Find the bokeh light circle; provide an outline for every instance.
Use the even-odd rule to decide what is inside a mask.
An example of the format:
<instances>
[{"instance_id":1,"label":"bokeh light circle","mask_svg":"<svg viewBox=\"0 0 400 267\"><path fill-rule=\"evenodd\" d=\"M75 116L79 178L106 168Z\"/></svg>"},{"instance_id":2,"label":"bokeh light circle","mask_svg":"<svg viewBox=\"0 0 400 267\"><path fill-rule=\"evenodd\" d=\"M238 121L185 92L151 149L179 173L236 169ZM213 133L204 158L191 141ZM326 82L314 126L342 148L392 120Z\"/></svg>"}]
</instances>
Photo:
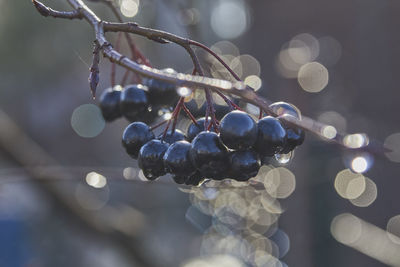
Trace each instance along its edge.
<instances>
[{"instance_id":1,"label":"bokeh light circle","mask_svg":"<svg viewBox=\"0 0 400 267\"><path fill-rule=\"evenodd\" d=\"M220 38L229 39L233 39L238 37L244 33L248 26L247 10L246 3L241 0L219 0L211 12L211 26L213 30Z\"/></svg>"},{"instance_id":2,"label":"bokeh light circle","mask_svg":"<svg viewBox=\"0 0 400 267\"><path fill-rule=\"evenodd\" d=\"M364 191L366 187L365 177L362 174L354 173L348 169L346 169L341 171L337 174L334 182L334 186L338 194L342 197L346 199L354 199L360 196Z\"/></svg>"},{"instance_id":3,"label":"bokeh light circle","mask_svg":"<svg viewBox=\"0 0 400 267\"><path fill-rule=\"evenodd\" d=\"M75 109L72 114L71 119L71 125L73 129L79 136L87 138L91 138L95 137L101 133L105 126L105 122L102 116L100 109L96 105L90 104L83 104Z\"/></svg>"},{"instance_id":4,"label":"bokeh light circle","mask_svg":"<svg viewBox=\"0 0 400 267\"><path fill-rule=\"evenodd\" d=\"M317 93L321 91L328 85L329 79L329 74L327 68L321 64L317 62L312 62L305 64L299 69L298 76L298 82L302 88L304 90L311 93Z\"/></svg>"},{"instance_id":5,"label":"bokeh light circle","mask_svg":"<svg viewBox=\"0 0 400 267\"><path fill-rule=\"evenodd\" d=\"M332 220L331 227L331 233L336 240L344 244L349 245L354 243L358 241L361 236L362 232L362 224L360 220L353 215L348 213L344 213L337 216Z\"/></svg>"},{"instance_id":6,"label":"bokeh light circle","mask_svg":"<svg viewBox=\"0 0 400 267\"><path fill-rule=\"evenodd\" d=\"M377 187L375 183L369 178L365 176L365 188L363 192L357 198L351 199L350 198L350 202L354 205L358 207L367 207L369 206L376 200L377 196Z\"/></svg>"}]
</instances>

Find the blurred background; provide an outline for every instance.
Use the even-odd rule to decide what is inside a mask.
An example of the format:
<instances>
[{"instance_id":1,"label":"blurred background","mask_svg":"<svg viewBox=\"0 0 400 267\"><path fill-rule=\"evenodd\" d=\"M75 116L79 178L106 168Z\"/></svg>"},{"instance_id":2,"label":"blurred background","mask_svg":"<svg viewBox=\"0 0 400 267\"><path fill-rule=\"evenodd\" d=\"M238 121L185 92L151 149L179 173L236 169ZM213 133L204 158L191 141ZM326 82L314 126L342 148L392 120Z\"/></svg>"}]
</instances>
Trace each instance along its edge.
<instances>
[{"instance_id":1,"label":"blurred background","mask_svg":"<svg viewBox=\"0 0 400 267\"><path fill-rule=\"evenodd\" d=\"M128 122L122 119L106 125L100 115L96 100L92 100L87 83L92 54L93 31L85 21L45 18L38 14L29 0L0 0L0 266L183 266L187 267L210 266L400 266L400 199L399 190L400 134L399 75L400 65L399 2L389 0L356 0L340 1L318 0L202 0L123 0L117 1L125 20L137 22L141 25L164 30L202 42L221 55L243 80L269 100L292 102L306 115L330 125L323 134L328 138L338 132L360 133L348 136L348 147L356 147L374 138L393 151L379 156L342 149L310 134L289 163L276 162L263 168L253 182L263 186L262 190L253 185L209 183L199 188L178 187L167 176L154 183L143 182L135 161L128 157L121 146L121 135ZM160 68L170 67L184 73L192 70L191 61L183 49L173 44L162 45L134 35L135 41L154 66ZM98 94L110 86L110 63L102 58ZM230 78L215 61L200 53L212 76ZM104 20L116 20L103 4L88 4ZM65 0L44 2L59 10L71 10ZM117 35L109 34L108 38L114 43ZM117 67L119 78L124 71ZM255 107L246 106L250 113Z\"/></svg>"}]
</instances>

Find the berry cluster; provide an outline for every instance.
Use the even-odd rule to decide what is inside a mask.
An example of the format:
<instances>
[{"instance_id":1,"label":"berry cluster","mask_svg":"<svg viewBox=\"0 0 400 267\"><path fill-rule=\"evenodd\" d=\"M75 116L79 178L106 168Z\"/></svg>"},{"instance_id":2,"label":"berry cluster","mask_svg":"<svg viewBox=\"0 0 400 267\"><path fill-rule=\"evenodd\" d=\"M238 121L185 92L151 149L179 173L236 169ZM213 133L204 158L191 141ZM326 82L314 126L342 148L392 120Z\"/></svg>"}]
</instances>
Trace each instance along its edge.
<instances>
[{"instance_id":1,"label":"berry cluster","mask_svg":"<svg viewBox=\"0 0 400 267\"><path fill-rule=\"evenodd\" d=\"M106 121L112 121L123 116L129 121L140 121L148 123L152 123L159 115L171 110L171 106L177 102L179 98L174 86L152 79L144 79L143 84L135 84L126 86L123 88L119 85L104 91L100 98L100 106L103 116ZM172 69L166 69L165 72L172 72Z\"/></svg>"},{"instance_id":2,"label":"berry cluster","mask_svg":"<svg viewBox=\"0 0 400 267\"><path fill-rule=\"evenodd\" d=\"M279 117L265 116L257 121L250 115L245 112L237 110L222 110L223 119L215 124L209 123L211 118L202 117L192 121L185 134L174 127L156 136L149 124L158 116L152 112L161 108L169 108L168 103L177 102L178 96L174 88L155 80L146 80L146 86L136 84L127 86L122 90L108 90L101 96L100 105L105 120L110 121L124 115L131 123L125 130L122 137L122 143L128 155L138 160L138 164L147 179L152 180L168 173L172 175L175 182L179 184L199 185L205 178L219 180L230 178L239 181L246 181L256 176L262 164L267 163L268 159L276 154L287 154L303 143L305 135L303 130L284 123L281 118L287 116L293 116L300 119L300 112L293 105L283 102L278 102L269 106Z\"/></svg>"}]
</instances>

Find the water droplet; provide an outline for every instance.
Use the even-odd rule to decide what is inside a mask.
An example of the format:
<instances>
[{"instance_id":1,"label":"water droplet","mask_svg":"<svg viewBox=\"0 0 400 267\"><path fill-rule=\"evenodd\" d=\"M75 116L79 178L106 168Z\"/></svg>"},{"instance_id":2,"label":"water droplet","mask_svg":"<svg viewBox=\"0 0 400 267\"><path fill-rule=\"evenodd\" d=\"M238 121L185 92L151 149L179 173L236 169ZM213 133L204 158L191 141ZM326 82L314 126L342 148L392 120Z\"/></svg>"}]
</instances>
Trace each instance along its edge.
<instances>
[{"instance_id":1,"label":"water droplet","mask_svg":"<svg viewBox=\"0 0 400 267\"><path fill-rule=\"evenodd\" d=\"M192 91L190 88L184 87L180 87L178 88L177 89L177 93L182 97L187 97L191 95Z\"/></svg>"},{"instance_id":2,"label":"water droplet","mask_svg":"<svg viewBox=\"0 0 400 267\"><path fill-rule=\"evenodd\" d=\"M274 156L276 161L281 164L286 164L290 162L290 161L293 157L294 156L294 152L292 151L286 154L278 154L278 153Z\"/></svg>"}]
</instances>

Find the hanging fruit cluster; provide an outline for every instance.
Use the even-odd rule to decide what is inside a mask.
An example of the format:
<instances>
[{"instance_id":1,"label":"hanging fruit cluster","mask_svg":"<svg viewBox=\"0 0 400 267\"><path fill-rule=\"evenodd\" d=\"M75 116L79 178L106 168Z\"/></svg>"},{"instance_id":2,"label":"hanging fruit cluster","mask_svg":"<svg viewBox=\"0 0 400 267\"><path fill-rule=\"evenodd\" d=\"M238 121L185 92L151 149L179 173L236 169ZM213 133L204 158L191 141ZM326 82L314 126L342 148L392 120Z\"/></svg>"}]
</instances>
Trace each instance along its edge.
<instances>
[{"instance_id":1,"label":"hanging fruit cluster","mask_svg":"<svg viewBox=\"0 0 400 267\"><path fill-rule=\"evenodd\" d=\"M247 181L251 178L256 176L262 164L267 164L272 156L277 158L289 155L295 148L303 143L305 135L303 130L285 124L281 117L291 116L301 120L301 115L297 108L290 104L283 102L277 102L270 106L279 117L265 116L257 119L245 112L233 101L227 98L228 107L224 109L219 109L218 116L223 118L219 121L215 115L215 104L204 108L207 112L199 117L199 111L185 105L184 98L178 94L179 88L153 79L145 79L142 84L135 84L122 87L118 86L104 91L100 99L100 106L105 121L111 121L122 116L132 123L125 129L122 138L122 143L128 155L138 160L138 164L147 179L154 180L168 173L172 175L175 182L179 184L198 185L205 179L220 180L230 178L239 181ZM175 127L181 110L184 110L192 121L185 133ZM176 102L171 118L152 127L148 126L157 118L166 111L170 111ZM166 123L165 129L160 135L156 136L153 130Z\"/></svg>"}]
</instances>

